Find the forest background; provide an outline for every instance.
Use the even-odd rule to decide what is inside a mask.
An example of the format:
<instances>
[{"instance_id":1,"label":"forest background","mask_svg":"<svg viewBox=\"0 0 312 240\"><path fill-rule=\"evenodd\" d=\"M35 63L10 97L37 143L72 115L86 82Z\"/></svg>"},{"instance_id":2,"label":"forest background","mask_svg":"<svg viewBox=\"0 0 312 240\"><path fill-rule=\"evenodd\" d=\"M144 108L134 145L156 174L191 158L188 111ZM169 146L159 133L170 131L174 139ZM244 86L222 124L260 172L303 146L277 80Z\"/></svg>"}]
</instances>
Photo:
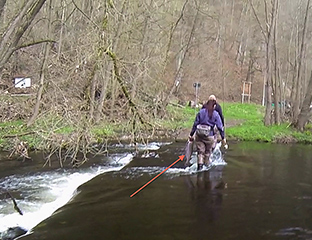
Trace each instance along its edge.
<instances>
[{"instance_id":1,"label":"forest background","mask_svg":"<svg viewBox=\"0 0 312 240\"><path fill-rule=\"evenodd\" d=\"M116 139L126 135L133 141L163 134L162 120L175 121L171 114L172 107L185 106L188 101L195 99L194 83L201 83L198 95L198 102L205 102L209 94L215 94L220 102L241 102L242 82L251 82L251 103L265 106L263 123L267 126L284 124L304 132L311 116L312 88L311 65L312 41L310 0L293 1L265 0L110 0L97 1L91 0L32 0L24 1L0 0L0 95L1 101L0 110L2 147L14 145L16 151L22 153L26 148L23 137L32 135L27 144L37 148L50 149L51 155L65 148L74 160L80 150L86 155L94 150L93 143L106 141L112 137ZM28 78L32 80L30 88L15 88L14 78Z\"/></svg>"}]
</instances>

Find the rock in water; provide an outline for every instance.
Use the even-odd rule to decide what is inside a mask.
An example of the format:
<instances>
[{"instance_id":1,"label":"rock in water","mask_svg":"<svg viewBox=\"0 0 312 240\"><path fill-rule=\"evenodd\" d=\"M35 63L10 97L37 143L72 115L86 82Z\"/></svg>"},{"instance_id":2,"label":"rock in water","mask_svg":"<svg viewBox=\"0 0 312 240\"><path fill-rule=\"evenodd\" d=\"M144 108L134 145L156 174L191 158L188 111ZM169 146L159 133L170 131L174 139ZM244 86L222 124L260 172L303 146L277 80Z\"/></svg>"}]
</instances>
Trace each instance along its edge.
<instances>
[{"instance_id":1,"label":"rock in water","mask_svg":"<svg viewBox=\"0 0 312 240\"><path fill-rule=\"evenodd\" d=\"M10 228L9 228L1 234L1 239L4 240L13 240L18 237L27 233L28 232L24 229L20 227L12 227Z\"/></svg>"}]
</instances>

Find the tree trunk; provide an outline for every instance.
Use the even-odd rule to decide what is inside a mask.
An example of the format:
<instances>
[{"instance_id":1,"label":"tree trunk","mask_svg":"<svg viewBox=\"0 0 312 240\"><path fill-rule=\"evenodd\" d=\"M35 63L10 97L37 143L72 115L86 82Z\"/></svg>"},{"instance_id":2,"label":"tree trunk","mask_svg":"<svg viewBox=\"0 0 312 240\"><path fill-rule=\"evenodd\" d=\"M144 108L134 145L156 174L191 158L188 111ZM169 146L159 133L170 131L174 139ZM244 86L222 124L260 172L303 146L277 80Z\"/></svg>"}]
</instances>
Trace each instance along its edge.
<instances>
[{"instance_id":1,"label":"tree trunk","mask_svg":"<svg viewBox=\"0 0 312 240\"><path fill-rule=\"evenodd\" d=\"M272 7L269 15L268 8L267 3L268 2L264 1L265 7L265 27L263 27L253 5L252 0L249 0L254 14L265 40L266 53L265 58L266 62L265 63L265 67L264 74L265 80L266 106L264 121L264 125L269 125L273 122L271 121L272 115L271 111L272 109L272 89L273 85L272 74L272 60L273 56L272 51L273 50L274 26L276 22L277 12L278 0L272 1Z\"/></svg>"},{"instance_id":2,"label":"tree trunk","mask_svg":"<svg viewBox=\"0 0 312 240\"><path fill-rule=\"evenodd\" d=\"M187 4L189 0L186 0L184 3L180 12L180 14L177 20L174 24L173 23L169 32L169 36L168 41L166 48L164 60L162 66L162 71L159 77L161 79L163 79L168 62L169 54L173 40L173 35L175 31L176 28L181 20L182 20L185 9ZM170 98L170 94L171 93L167 94L165 98L162 102L163 103L162 106L164 108L167 106L169 98ZM170 92L173 92L174 88L174 86L172 86ZM157 109L157 106L156 107Z\"/></svg>"},{"instance_id":3,"label":"tree trunk","mask_svg":"<svg viewBox=\"0 0 312 240\"><path fill-rule=\"evenodd\" d=\"M89 116L90 121L93 121L94 115L95 104L96 104L95 94L97 82L98 67L99 63L99 59L101 59L103 54L103 50L99 50L101 51L96 55L99 56L96 60L93 66L93 69L91 73L89 87L90 85L90 91L88 95L90 96L89 99L89 103L90 107Z\"/></svg>"},{"instance_id":4,"label":"tree trunk","mask_svg":"<svg viewBox=\"0 0 312 240\"><path fill-rule=\"evenodd\" d=\"M273 29L273 42L274 62L274 85L272 82L272 86L274 86L274 106L275 108L274 114L275 124L279 125L281 121L280 118L280 109L282 104L278 104L281 103L280 98L280 90L279 92L280 81L278 73L278 57L276 41L277 37L277 26L278 6L278 0L275 0L275 4L274 11L275 12L274 16Z\"/></svg>"},{"instance_id":5,"label":"tree trunk","mask_svg":"<svg viewBox=\"0 0 312 240\"><path fill-rule=\"evenodd\" d=\"M145 16L144 25L142 33L142 38L140 44L138 55L141 56L142 56L143 59L146 54L145 52L146 46L147 30L148 26L149 16L150 15ZM139 75L141 75L140 71L141 69L141 64L143 64L143 62L141 60L138 64L137 62L136 70L132 81L132 88L131 97L133 100L137 93L137 86L139 85L138 83L140 78L143 78Z\"/></svg>"},{"instance_id":6,"label":"tree trunk","mask_svg":"<svg viewBox=\"0 0 312 240\"><path fill-rule=\"evenodd\" d=\"M65 16L66 4L65 0L62 0L61 3L62 8L61 25L60 33L59 38L57 53L57 58L60 59L61 52L63 41L63 35L65 20Z\"/></svg>"},{"instance_id":7,"label":"tree trunk","mask_svg":"<svg viewBox=\"0 0 312 240\"><path fill-rule=\"evenodd\" d=\"M47 69L47 63L49 54L50 44L49 42L45 43L44 52L44 57L40 73L40 81L39 88L37 94L36 103L34 108L33 113L27 124L27 127L31 126L35 121L39 113L41 100L43 92L44 86L45 72ZM51 32L51 24L52 0L49 1L48 22L48 32L47 34L49 39Z\"/></svg>"},{"instance_id":8,"label":"tree trunk","mask_svg":"<svg viewBox=\"0 0 312 240\"><path fill-rule=\"evenodd\" d=\"M298 62L298 69L296 78L297 84L295 99L293 107L293 121L294 125L296 125L298 117L300 110L300 104L301 106L300 98L302 86L302 81L303 83L302 76L302 65L305 47L306 36L307 28L307 23L309 10L310 0L308 0L307 3L305 14L302 37L301 42L299 57Z\"/></svg>"},{"instance_id":9,"label":"tree trunk","mask_svg":"<svg viewBox=\"0 0 312 240\"><path fill-rule=\"evenodd\" d=\"M101 80L101 84L100 97L98 101L97 110L95 114L95 121L97 124L100 120L102 115L104 103L106 96L108 84L110 82L107 80L112 78L111 73L113 72L109 70L108 69L111 69L110 65L112 64L110 63L104 58L103 62L104 60L103 66L110 66L106 69L102 69L102 71L105 71L100 75L102 75Z\"/></svg>"},{"instance_id":10,"label":"tree trunk","mask_svg":"<svg viewBox=\"0 0 312 240\"><path fill-rule=\"evenodd\" d=\"M116 52L119 47L119 45L120 35L123 29L124 18L127 7L128 0L124 0L123 3L121 11L117 18L117 28L115 32L114 36L112 40L112 51L115 52ZM117 85L116 81L115 74L111 74L112 78L111 77L112 85L111 83L112 88L111 90L112 94L111 99L110 113L110 117L113 117L116 103L116 95L118 94ZM111 70L114 71L116 70Z\"/></svg>"},{"instance_id":11,"label":"tree trunk","mask_svg":"<svg viewBox=\"0 0 312 240\"><path fill-rule=\"evenodd\" d=\"M298 117L298 120L296 126L300 131L303 131L306 124L311 114L310 106L312 101L312 70L311 73L309 83L307 87L304 99L302 106L301 111Z\"/></svg>"},{"instance_id":12,"label":"tree trunk","mask_svg":"<svg viewBox=\"0 0 312 240\"><path fill-rule=\"evenodd\" d=\"M0 19L2 23L3 21L2 20L2 16L6 2L8 0L0 0Z\"/></svg>"},{"instance_id":13,"label":"tree trunk","mask_svg":"<svg viewBox=\"0 0 312 240\"><path fill-rule=\"evenodd\" d=\"M113 62L113 71L117 81L119 84L123 93L128 101L129 107L130 107L133 114L138 116L139 119L141 124L148 124L148 125L150 124L146 122L143 117L140 113L136 105L130 95L123 79L121 78L120 73L117 62L117 58L115 54L108 49L106 50L106 54L110 57Z\"/></svg>"},{"instance_id":14,"label":"tree trunk","mask_svg":"<svg viewBox=\"0 0 312 240\"><path fill-rule=\"evenodd\" d=\"M175 74L175 77L174 82L171 88L169 93L166 98L165 102L167 102L170 97L174 92L177 88L180 83L179 80L181 75L182 67L189 49L190 48L190 44L193 37L194 33L198 18L199 12L199 8L198 8L193 22L191 31L187 40L187 42L184 48L185 48L184 51L182 47L181 52L182 50L182 56L177 56L181 59L178 60L180 61L178 65L177 70Z\"/></svg>"},{"instance_id":15,"label":"tree trunk","mask_svg":"<svg viewBox=\"0 0 312 240\"><path fill-rule=\"evenodd\" d=\"M35 0L27 3L24 7L21 12L12 22L1 40L0 45L0 73L6 63L7 63L11 56L17 48L20 40L23 35L39 12L41 8L46 1L47 0Z\"/></svg>"}]
</instances>

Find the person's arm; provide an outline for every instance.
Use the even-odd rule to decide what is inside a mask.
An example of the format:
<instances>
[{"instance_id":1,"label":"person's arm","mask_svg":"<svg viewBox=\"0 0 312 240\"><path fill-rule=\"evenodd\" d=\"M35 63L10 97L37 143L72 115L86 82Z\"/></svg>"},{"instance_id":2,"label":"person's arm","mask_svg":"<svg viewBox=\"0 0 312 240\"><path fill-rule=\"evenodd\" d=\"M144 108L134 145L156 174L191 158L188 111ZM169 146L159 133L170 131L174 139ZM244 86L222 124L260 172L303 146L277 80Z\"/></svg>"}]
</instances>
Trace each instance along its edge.
<instances>
[{"instance_id":1,"label":"person's arm","mask_svg":"<svg viewBox=\"0 0 312 240\"><path fill-rule=\"evenodd\" d=\"M196 116L195 121L194 121L192 129L190 134L190 138L192 138L196 130L198 123L199 125L200 119L200 114L199 112Z\"/></svg>"},{"instance_id":2,"label":"person's arm","mask_svg":"<svg viewBox=\"0 0 312 240\"><path fill-rule=\"evenodd\" d=\"M217 112L216 115L216 125L220 133L222 140L222 142L226 150L228 148L228 144L227 144L225 136L224 127L222 123L222 121L220 116Z\"/></svg>"},{"instance_id":3,"label":"person's arm","mask_svg":"<svg viewBox=\"0 0 312 240\"><path fill-rule=\"evenodd\" d=\"M216 112L215 117L216 118L215 123L220 133L222 140L225 138L224 127L222 123L221 117L220 116L218 112Z\"/></svg>"},{"instance_id":4,"label":"person's arm","mask_svg":"<svg viewBox=\"0 0 312 240\"><path fill-rule=\"evenodd\" d=\"M221 105L217 103L216 106L215 110L218 112L222 122L223 126L224 127L225 127L224 122L224 118L221 106L219 106Z\"/></svg>"}]
</instances>

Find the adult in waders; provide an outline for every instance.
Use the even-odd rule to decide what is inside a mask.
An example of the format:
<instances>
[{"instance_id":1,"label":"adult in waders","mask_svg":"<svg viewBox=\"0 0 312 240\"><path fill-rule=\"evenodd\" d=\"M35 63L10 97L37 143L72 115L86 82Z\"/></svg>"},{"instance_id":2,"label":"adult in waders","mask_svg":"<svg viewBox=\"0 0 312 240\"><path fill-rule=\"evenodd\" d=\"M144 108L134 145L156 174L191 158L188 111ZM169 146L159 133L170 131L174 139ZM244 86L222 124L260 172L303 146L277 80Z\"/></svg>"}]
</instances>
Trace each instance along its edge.
<instances>
[{"instance_id":1,"label":"adult in waders","mask_svg":"<svg viewBox=\"0 0 312 240\"><path fill-rule=\"evenodd\" d=\"M216 103L214 108L215 112L216 110L220 116L223 126L225 132L225 125L224 118L221 106L217 101L217 99L215 95L210 95L208 99L208 100L212 100L216 101ZM216 147L217 139L218 139L217 134L217 130L215 126L214 131L214 138L215 136L214 140L215 140L214 144L213 149ZM226 150L228 147L228 145L226 144L224 146Z\"/></svg>"},{"instance_id":2,"label":"adult in waders","mask_svg":"<svg viewBox=\"0 0 312 240\"><path fill-rule=\"evenodd\" d=\"M215 95L210 95L208 99L208 100L212 100L216 101L215 107L214 109L219 113L223 126L224 127L225 127L224 118L221 106L217 101L217 100Z\"/></svg>"},{"instance_id":3,"label":"adult in waders","mask_svg":"<svg viewBox=\"0 0 312 240\"><path fill-rule=\"evenodd\" d=\"M198 156L197 169L200 170L202 169L204 164L208 166L209 164L209 158L212 152L215 143L214 130L215 125L221 134L222 142L225 146L226 140L224 134L224 130L222 122L220 116L217 111L214 110L216 104L216 100L208 100L207 104L200 110L196 117L189 137L189 141L195 141Z\"/></svg>"}]
</instances>

